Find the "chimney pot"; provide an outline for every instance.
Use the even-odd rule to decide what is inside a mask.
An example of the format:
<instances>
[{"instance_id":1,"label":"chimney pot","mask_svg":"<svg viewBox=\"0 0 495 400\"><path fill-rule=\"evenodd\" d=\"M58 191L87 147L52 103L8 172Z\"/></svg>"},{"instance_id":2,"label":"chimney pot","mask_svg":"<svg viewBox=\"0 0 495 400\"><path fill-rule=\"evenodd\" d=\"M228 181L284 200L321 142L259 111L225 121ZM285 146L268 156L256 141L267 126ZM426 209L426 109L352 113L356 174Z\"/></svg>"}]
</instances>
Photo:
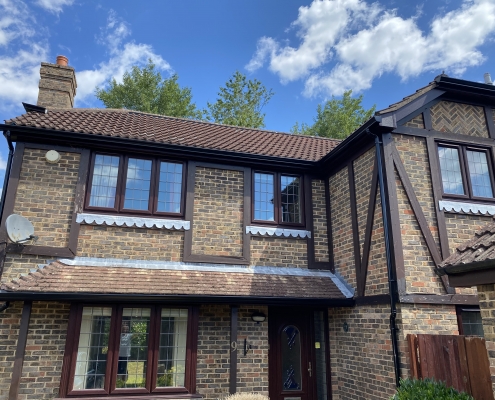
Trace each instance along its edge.
<instances>
[{"instance_id":1,"label":"chimney pot","mask_svg":"<svg viewBox=\"0 0 495 400\"><path fill-rule=\"evenodd\" d=\"M56 57L56 64L59 65L64 66L68 66L68 58L66 56L60 55Z\"/></svg>"},{"instance_id":2,"label":"chimney pot","mask_svg":"<svg viewBox=\"0 0 495 400\"><path fill-rule=\"evenodd\" d=\"M485 73L484 76L484 83L486 84L493 85L493 82L492 82L490 73Z\"/></svg>"}]
</instances>

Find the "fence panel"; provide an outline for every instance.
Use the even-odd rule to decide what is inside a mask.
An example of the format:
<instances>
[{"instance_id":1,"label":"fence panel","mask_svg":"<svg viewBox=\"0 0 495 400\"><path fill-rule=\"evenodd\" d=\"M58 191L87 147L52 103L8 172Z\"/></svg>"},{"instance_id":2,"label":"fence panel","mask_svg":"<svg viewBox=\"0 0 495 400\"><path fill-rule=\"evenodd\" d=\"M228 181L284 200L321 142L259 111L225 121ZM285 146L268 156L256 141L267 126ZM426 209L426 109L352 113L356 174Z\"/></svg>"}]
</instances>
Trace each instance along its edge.
<instances>
[{"instance_id":1,"label":"fence panel","mask_svg":"<svg viewBox=\"0 0 495 400\"><path fill-rule=\"evenodd\" d=\"M493 395L489 365L484 338L446 335L428 335L424 334L414 335L409 334L407 338L409 344L411 360L411 372L412 376L419 379L427 377L442 381L458 390L469 393L477 400L494 400Z\"/></svg>"}]
</instances>

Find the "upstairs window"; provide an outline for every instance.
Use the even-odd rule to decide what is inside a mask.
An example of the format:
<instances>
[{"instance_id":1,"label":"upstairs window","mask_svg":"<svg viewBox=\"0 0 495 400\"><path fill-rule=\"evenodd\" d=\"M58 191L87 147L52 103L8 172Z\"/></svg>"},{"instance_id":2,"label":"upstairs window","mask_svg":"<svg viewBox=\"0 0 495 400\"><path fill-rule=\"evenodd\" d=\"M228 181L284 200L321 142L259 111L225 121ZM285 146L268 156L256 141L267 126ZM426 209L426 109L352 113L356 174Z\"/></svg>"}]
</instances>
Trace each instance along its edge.
<instances>
[{"instance_id":1,"label":"upstairs window","mask_svg":"<svg viewBox=\"0 0 495 400\"><path fill-rule=\"evenodd\" d=\"M166 161L155 159L147 159L101 154L94 154L89 186L89 193L86 204L86 209L103 210L110 210L115 212L147 214L163 214L182 215L183 208L184 167L182 163Z\"/></svg>"},{"instance_id":2,"label":"upstairs window","mask_svg":"<svg viewBox=\"0 0 495 400\"><path fill-rule=\"evenodd\" d=\"M303 225L302 210L302 190L301 177L288 175L278 173L258 172L254 172L254 179L253 214L253 220L265 223L273 224L288 225Z\"/></svg>"},{"instance_id":3,"label":"upstairs window","mask_svg":"<svg viewBox=\"0 0 495 400\"><path fill-rule=\"evenodd\" d=\"M439 144L438 149L439 162L442 181L443 192L446 196L463 198L478 199L482 200L487 199L493 200L494 194L493 188L494 184L492 162L488 150L459 145Z\"/></svg>"}]
</instances>

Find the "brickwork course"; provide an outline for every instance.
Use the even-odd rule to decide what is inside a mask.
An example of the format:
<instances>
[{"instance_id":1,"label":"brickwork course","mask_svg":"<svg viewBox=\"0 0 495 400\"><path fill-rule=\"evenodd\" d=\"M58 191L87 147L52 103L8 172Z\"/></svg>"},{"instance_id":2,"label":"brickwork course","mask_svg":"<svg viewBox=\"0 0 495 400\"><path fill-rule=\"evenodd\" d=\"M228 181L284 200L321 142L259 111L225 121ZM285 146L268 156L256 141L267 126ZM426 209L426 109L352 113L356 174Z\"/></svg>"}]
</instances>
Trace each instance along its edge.
<instances>
[{"instance_id":1,"label":"brickwork course","mask_svg":"<svg viewBox=\"0 0 495 400\"><path fill-rule=\"evenodd\" d=\"M9 392L13 366L15 358L15 354L20 325L23 302L13 302L7 309L0 314L0 396L0 400L7 400Z\"/></svg>"},{"instance_id":2,"label":"brickwork course","mask_svg":"<svg viewBox=\"0 0 495 400\"><path fill-rule=\"evenodd\" d=\"M330 205L332 221L332 239L335 269L345 280L351 287L356 287L356 278L352 230L350 204L348 174L347 167L330 177Z\"/></svg>"},{"instance_id":3,"label":"brickwork course","mask_svg":"<svg viewBox=\"0 0 495 400\"><path fill-rule=\"evenodd\" d=\"M445 101L442 101L431 107L432 128L437 131L450 132L479 137L489 138L488 131L486 124L486 119L483 107Z\"/></svg>"},{"instance_id":4,"label":"brickwork course","mask_svg":"<svg viewBox=\"0 0 495 400\"><path fill-rule=\"evenodd\" d=\"M250 240L251 265L256 266L293 267L291 268L307 268L308 264L307 255L307 240L299 238L260 237L254 235Z\"/></svg>"},{"instance_id":5,"label":"brickwork course","mask_svg":"<svg viewBox=\"0 0 495 400\"><path fill-rule=\"evenodd\" d=\"M31 270L35 269L38 265L42 264L46 264L47 260L46 256L29 255L21 254L7 254L4 265L4 268L0 280L1 283L6 283L18 278L21 276L29 274Z\"/></svg>"},{"instance_id":6,"label":"brickwork course","mask_svg":"<svg viewBox=\"0 0 495 400\"><path fill-rule=\"evenodd\" d=\"M325 182L322 180L314 179L312 183L313 221L314 230L313 234L314 240L315 262L328 262L329 260L328 244L327 225L327 210L325 192Z\"/></svg>"},{"instance_id":7,"label":"brickwork course","mask_svg":"<svg viewBox=\"0 0 495 400\"><path fill-rule=\"evenodd\" d=\"M81 225L78 244L77 256L88 257L144 260L178 261L182 261L184 242L184 232L161 229L133 228L110 226L101 226Z\"/></svg>"},{"instance_id":8,"label":"brickwork course","mask_svg":"<svg viewBox=\"0 0 495 400\"><path fill-rule=\"evenodd\" d=\"M481 285L477 286L477 290L482 319L483 323L484 337L486 341L485 344L487 348L489 362L490 364L490 372L492 379L492 386L495 394L495 284L490 284L488 285Z\"/></svg>"},{"instance_id":9,"label":"brickwork course","mask_svg":"<svg viewBox=\"0 0 495 400\"><path fill-rule=\"evenodd\" d=\"M80 155L76 153L60 152L61 158L59 162L55 164L48 163L45 158L46 150L25 148L18 187L15 201L14 212L28 218L34 226L35 233L39 238L35 245L42 246L67 247L72 216L74 205L75 189L77 181Z\"/></svg>"},{"instance_id":10,"label":"brickwork course","mask_svg":"<svg viewBox=\"0 0 495 400\"><path fill-rule=\"evenodd\" d=\"M242 253L243 233L244 185L242 172L223 169L217 169L198 167L196 170L194 199L192 254L201 255L241 257Z\"/></svg>"},{"instance_id":11,"label":"brickwork course","mask_svg":"<svg viewBox=\"0 0 495 400\"><path fill-rule=\"evenodd\" d=\"M74 68L73 67L47 63L41 63L39 89L37 104L39 106L50 108L72 108L74 103L74 98L77 86Z\"/></svg>"},{"instance_id":12,"label":"brickwork course","mask_svg":"<svg viewBox=\"0 0 495 400\"><path fill-rule=\"evenodd\" d=\"M414 117L409 121L404 124L404 126L409 127L423 129L425 128L424 124L424 120L423 113L420 113L420 114Z\"/></svg>"}]
</instances>

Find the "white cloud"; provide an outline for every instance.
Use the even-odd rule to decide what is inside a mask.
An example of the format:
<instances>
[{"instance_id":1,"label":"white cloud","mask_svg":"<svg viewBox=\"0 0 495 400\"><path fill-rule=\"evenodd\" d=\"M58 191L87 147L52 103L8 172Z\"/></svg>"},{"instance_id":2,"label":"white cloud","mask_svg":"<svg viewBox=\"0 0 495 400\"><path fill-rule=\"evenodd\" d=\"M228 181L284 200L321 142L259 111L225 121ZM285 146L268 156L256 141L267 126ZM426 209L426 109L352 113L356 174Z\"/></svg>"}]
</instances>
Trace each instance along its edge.
<instances>
[{"instance_id":1,"label":"white cloud","mask_svg":"<svg viewBox=\"0 0 495 400\"><path fill-rule=\"evenodd\" d=\"M478 47L488 40L495 30L495 0L464 0L461 7L444 15L433 18L427 32L421 30L417 23L422 11L419 7L416 16L406 19L397 15L395 10L386 10L376 3L369 4L362 0L315 0L310 6L300 7L298 18L292 25L301 41L298 47L282 46L270 37L259 38L257 50L246 67L250 72L260 68L267 62L270 70L277 74L283 83L299 79L305 79L305 96L339 94L348 89L358 91L370 88L374 79L385 73L395 73L404 80L426 71L438 71L444 69L460 75L467 67L481 64L485 60Z\"/></svg>"},{"instance_id":2,"label":"white cloud","mask_svg":"<svg viewBox=\"0 0 495 400\"><path fill-rule=\"evenodd\" d=\"M58 15L59 13L63 11L63 7L72 5L74 2L74 0L37 0L36 3L39 6L50 12Z\"/></svg>"},{"instance_id":3,"label":"white cloud","mask_svg":"<svg viewBox=\"0 0 495 400\"><path fill-rule=\"evenodd\" d=\"M131 30L126 22L119 18L112 9L107 20L107 24L101 31L101 33L97 40L101 44L105 44L108 48L110 59L100 63L91 70L77 71L77 77L78 85L77 94L75 98L76 103L91 104L94 99L94 92L97 86L104 86L106 82L114 78L121 83L124 72L130 70L133 65L142 66L146 64L148 59L152 59L158 69L167 72L171 72L172 68L161 56L155 53L151 45L145 44L137 44L132 41L123 44L124 39L131 34Z\"/></svg>"},{"instance_id":4,"label":"white cloud","mask_svg":"<svg viewBox=\"0 0 495 400\"><path fill-rule=\"evenodd\" d=\"M0 154L0 171L5 171L6 169L6 161L3 157L1 153ZM0 194L1 196L1 192L0 190Z\"/></svg>"}]
</instances>

